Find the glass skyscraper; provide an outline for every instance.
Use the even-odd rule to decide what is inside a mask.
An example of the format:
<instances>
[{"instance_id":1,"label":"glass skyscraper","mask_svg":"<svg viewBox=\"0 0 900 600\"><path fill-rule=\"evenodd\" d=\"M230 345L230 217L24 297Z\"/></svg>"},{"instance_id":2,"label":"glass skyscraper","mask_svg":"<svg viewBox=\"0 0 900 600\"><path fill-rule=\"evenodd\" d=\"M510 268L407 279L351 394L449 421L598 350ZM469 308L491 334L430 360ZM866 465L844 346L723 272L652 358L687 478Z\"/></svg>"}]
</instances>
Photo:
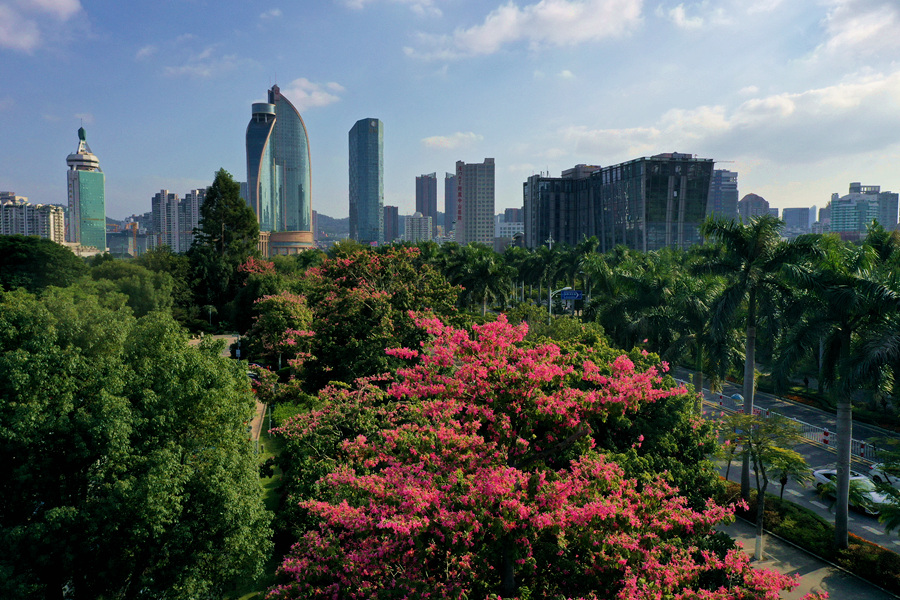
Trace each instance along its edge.
<instances>
[{"instance_id":1,"label":"glass skyscraper","mask_svg":"<svg viewBox=\"0 0 900 600\"><path fill-rule=\"evenodd\" d=\"M383 207L383 124L379 119L367 118L357 122L349 132L349 219L350 237L364 244L380 244L384 242Z\"/></svg>"},{"instance_id":2,"label":"glass skyscraper","mask_svg":"<svg viewBox=\"0 0 900 600\"><path fill-rule=\"evenodd\" d=\"M270 232L268 246L271 254L290 254L313 246L310 159L309 141L305 125L299 113L275 84L268 92L268 102L252 104L252 116L246 132L247 170L247 202L256 213L261 232Z\"/></svg>"},{"instance_id":3,"label":"glass skyscraper","mask_svg":"<svg viewBox=\"0 0 900 600\"><path fill-rule=\"evenodd\" d=\"M69 208L66 240L83 246L96 248L102 252L106 250L105 180L105 176L99 166L99 160L92 152L86 141L85 129L82 127L78 129L79 145L75 152L67 156L67 187Z\"/></svg>"}]
</instances>

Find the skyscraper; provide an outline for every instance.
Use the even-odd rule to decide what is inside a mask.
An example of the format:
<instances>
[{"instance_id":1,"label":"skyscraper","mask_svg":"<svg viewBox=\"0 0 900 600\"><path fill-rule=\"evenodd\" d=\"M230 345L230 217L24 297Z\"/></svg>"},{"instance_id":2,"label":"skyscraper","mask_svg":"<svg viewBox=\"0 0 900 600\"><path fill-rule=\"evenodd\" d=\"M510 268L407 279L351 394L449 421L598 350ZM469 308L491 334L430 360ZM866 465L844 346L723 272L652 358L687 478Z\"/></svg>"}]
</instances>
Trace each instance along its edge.
<instances>
[{"instance_id":1,"label":"skyscraper","mask_svg":"<svg viewBox=\"0 0 900 600\"><path fill-rule=\"evenodd\" d=\"M744 196L738 203L739 217L747 224L752 218L769 214L769 202L755 193L751 193Z\"/></svg>"},{"instance_id":2,"label":"skyscraper","mask_svg":"<svg viewBox=\"0 0 900 600\"><path fill-rule=\"evenodd\" d=\"M99 160L92 152L86 141L85 129L82 127L78 129L79 143L76 151L67 157L68 170L67 174L68 206L67 241L76 243L82 246L98 248L102 253L106 248L105 181L105 176L99 166Z\"/></svg>"},{"instance_id":3,"label":"skyscraper","mask_svg":"<svg viewBox=\"0 0 900 600\"><path fill-rule=\"evenodd\" d=\"M399 227L399 210L397 206L384 206L383 212L384 212L383 222L384 226L384 241L388 244L400 238Z\"/></svg>"},{"instance_id":4,"label":"skyscraper","mask_svg":"<svg viewBox=\"0 0 900 600\"><path fill-rule=\"evenodd\" d=\"M457 217L457 201L456 176L452 173L445 173L444 198L445 202L444 221L444 234L448 235L454 230Z\"/></svg>"},{"instance_id":5,"label":"skyscraper","mask_svg":"<svg viewBox=\"0 0 900 600\"><path fill-rule=\"evenodd\" d=\"M380 120L372 118L358 120L349 133L349 231L350 237L364 244L380 244L384 242L383 205L383 125Z\"/></svg>"},{"instance_id":6,"label":"skyscraper","mask_svg":"<svg viewBox=\"0 0 900 600\"><path fill-rule=\"evenodd\" d=\"M253 103L251 119L246 130L247 171L247 201L257 216L261 232L269 232L269 254L293 254L301 250L313 247L310 158L309 142L305 125L299 113L275 84L268 92L268 103Z\"/></svg>"},{"instance_id":7,"label":"skyscraper","mask_svg":"<svg viewBox=\"0 0 900 600\"><path fill-rule=\"evenodd\" d=\"M713 173L706 210L707 216L714 216L718 218L733 219L738 218L738 172L716 169Z\"/></svg>"},{"instance_id":8,"label":"skyscraper","mask_svg":"<svg viewBox=\"0 0 900 600\"><path fill-rule=\"evenodd\" d=\"M485 158L484 162L468 164L462 161L456 162L457 200L456 242L463 245L473 242L481 242L492 246L494 234L495 176L494 158Z\"/></svg>"},{"instance_id":9,"label":"skyscraper","mask_svg":"<svg viewBox=\"0 0 900 600\"><path fill-rule=\"evenodd\" d=\"M437 216L437 185L436 172L429 174L425 174L416 177L416 211L427 217L431 217L432 227L436 224ZM430 232L433 237L434 232L433 230Z\"/></svg>"},{"instance_id":10,"label":"skyscraper","mask_svg":"<svg viewBox=\"0 0 900 600\"><path fill-rule=\"evenodd\" d=\"M186 250L180 247L180 239L179 196L164 189L154 195L151 201L151 209L155 242L155 247L168 246L172 252L182 252Z\"/></svg>"}]
</instances>

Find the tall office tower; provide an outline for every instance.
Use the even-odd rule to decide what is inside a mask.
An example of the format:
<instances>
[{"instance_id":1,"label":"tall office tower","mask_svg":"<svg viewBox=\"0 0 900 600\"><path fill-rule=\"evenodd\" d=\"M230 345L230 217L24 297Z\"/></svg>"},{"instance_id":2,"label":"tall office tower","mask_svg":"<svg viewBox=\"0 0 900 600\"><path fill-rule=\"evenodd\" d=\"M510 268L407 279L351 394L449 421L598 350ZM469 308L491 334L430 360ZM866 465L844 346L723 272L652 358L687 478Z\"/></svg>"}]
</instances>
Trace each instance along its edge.
<instances>
[{"instance_id":1,"label":"tall office tower","mask_svg":"<svg viewBox=\"0 0 900 600\"><path fill-rule=\"evenodd\" d=\"M814 209L806 208L785 208L782 214L785 225L785 233L789 235L793 234L795 235L809 232L810 226L810 215L811 209L814 213Z\"/></svg>"},{"instance_id":2,"label":"tall office tower","mask_svg":"<svg viewBox=\"0 0 900 600\"><path fill-rule=\"evenodd\" d=\"M404 239L409 242L428 241L432 239L433 220L431 216L426 216L417 210L413 215L405 217L405 228Z\"/></svg>"},{"instance_id":3,"label":"tall office tower","mask_svg":"<svg viewBox=\"0 0 900 600\"><path fill-rule=\"evenodd\" d=\"M188 191L179 204L179 223L180 227L179 236L179 242L180 252L185 252L190 249L194 239L194 230L199 227L200 213L200 207L205 199L206 192L206 188L200 188Z\"/></svg>"},{"instance_id":4,"label":"tall office tower","mask_svg":"<svg viewBox=\"0 0 900 600\"><path fill-rule=\"evenodd\" d=\"M879 186L864 186L857 182L852 182L849 187L849 196L854 197L863 197L876 200L878 209L877 221L888 231L896 229L898 224L898 194L887 191L882 192ZM867 231L865 228L860 231Z\"/></svg>"},{"instance_id":5,"label":"tall office tower","mask_svg":"<svg viewBox=\"0 0 900 600\"><path fill-rule=\"evenodd\" d=\"M270 232L268 239L269 254L294 254L302 250L313 247L310 156L308 135L302 117L288 99L282 95L278 86L274 85L268 92L268 103L253 103L251 117L246 133L247 168L248 173L245 199L257 215L261 232Z\"/></svg>"},{"instance_id":6,"label":"tall office tower","mask_svg":"<svg viewBox=\"0 0 900 600\"><path fill-rule=\"evenodd\" d=\"M424 216L432 218L432 226L436 225L437 215L437 184L436 173L430 173L416 177L416 212L420 212ZM433 238L434 231L430 232Z\"/></svg>"},{"instance_id":7,"label":"tall office tower","mask_svg":"<svg viewBox=\"0 0 900 600\"><path fill-rule=\"evenodd\" d=\"M534 174L523 185L525 244L531 248L550 243L564 243L574 246L586 237L596 236L600 242L598 250L605 253L620 244L632 249L650 251L668 247L685 249L700 241L699 229L705 215L714 161L680 153L664 153L602 168L566 170L559 179Z\"/></svg>"},{"instance_id":8,"label":"tall office tower","mask_svg":"<svg viewBox=\"0 0 900 600\"><path fill-rule=\"evenodd\" d=\"M172 252L180 252L185 251L180 246L179 196L164 189L154 195L151 201L151 209L153 224L153 233L155 237L155 247L168 246Z\"/></svg>"},{"instance_id":9,"label":"tall office tower","mask_svg":"<svg viewBox=\"0 0 900 600\"><path fill-rule=\"evenodd\" d=\"M54 205L31 204L27 202L27 198L13 195L5 196L0 192L0 235L15 235L38 236L60 244L65 243L65 232L64 215L62 207Z\"/></svg>"},{"instance_id":10,"label":"tall office tower","mask_svg":"<svg viewBox=\"0 0 900 600\"><path fill-rule=\"evenodd\" d=\"M716 169L713 173L706 211L706 215L727 219L736 219L738 215L738 172Z\"/></svg>"},{"instance_id":11,"label":"tall office tower","mask_svg":"<svg viewBox=\"0 0 900 600\"><path fill-rule=\"evenodd\" d=\"M399 227L399 216L398 207L389 205L384 207L383 211L384 235L384 239L385 243L390 243L395 241L400 238Z\"/></svg>"},{"instance_id":12,"label":"tall office tower","mask_svg":"<svg viewBox=\"0 0 900 600\"><path fill-rule=\"evenodd\" d=\"M744 196L738 203L738 210L739 216L745 223L749 222L752 218L765 215L770 214L768 201L756 194L751 193Z\"/></svg>"},{"instance_id":13,"label":"tall office tower","mask_svg":"<svg viewBox=\"0 0 900 600\"><path fill-rule=\"evenodd\" d=\"M444 218L444 234L447 235L454 231L457 217L457 199L456 178L455 174L449 173L445 173L444 196L445 205Z\"/></svg>"},{"instance_id":14,"label":"tall office tower","mask_svg":"<svg viewBox=\"0 0 900 600\"><path fill-rule=\"evenodd\" d=\"M504 222L508 223L521 222L523 221L523 208L508 208L504 210Z\"/></svg>"},{"instance_id":15,"label":"tall office tower","mask_svg":"<svg viewBox=\"0 0 900 600\"><path fill-rule=\"evenodd\" d=\"M78 131L79 143L76 151L67 157L68 218L67 231L67 241L76 243L82 246L98 248L102 253L106 248L105 180L105 176L99 166L99 160L92 152L86 141L85 129L81 127Z\"/></svg>"},{"instance_id":16,"label":"tall office tower","mask_svg":"<svg viewBox=\"0 0 900 600\"><path fill-rule=\"evenodd\" d=\"M364 244L378 245L384 242L383 205L383 125L380 120L372 118L358 120L349 133L349 223L350 237Z\"/></svg>"},{"instance_id":17,"label":"tall office tower","mask_svg":"<svg viewBox=\"0 0 900 600\"><path fill-rule=\"evenodd\" d=\"M495 181L495 166L493 158L485 158L484 162L468 164L462 161L456 162L457 196L457 209L456 242L463 245L473 242L480 242L492 246L494 233Z\"/></svg>"}]
</instances>

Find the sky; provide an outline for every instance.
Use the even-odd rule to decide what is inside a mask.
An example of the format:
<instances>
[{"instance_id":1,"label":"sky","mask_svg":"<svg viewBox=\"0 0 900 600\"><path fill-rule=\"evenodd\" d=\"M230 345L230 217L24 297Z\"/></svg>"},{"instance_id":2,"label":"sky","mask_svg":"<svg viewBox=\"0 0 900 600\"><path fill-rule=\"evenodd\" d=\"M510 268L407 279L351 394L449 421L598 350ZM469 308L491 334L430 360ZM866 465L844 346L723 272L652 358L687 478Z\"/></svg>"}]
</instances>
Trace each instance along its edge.
<instances>
[{"instance_id":1,"label":"sky","mask_svg":"<svg viewBox=\"0 0 900 600\"><path fill-rule=\"evenodd\" d=\"M540 171L554 176L577 164L609 165L664 152L682 152L716 160L716 167L738 172L739 194L757 193L776 207L825 206L834 191L845 195L851 181L900 192L900 2L894 0L704 0L697 2L634 0L238 0L0 0L0 188L42 203L66 203L65 157L76 149L81 124L106 176L107 214L115 219L149 211L151 197L162 188L181 194L210 184L219 167L246 181L245 133L253 102L264 101L267 89L276 82L302 115L310 137L313 210L334 217L348 216L348 132L357 120L376 117L384 123L384 203L412 214L417 174L454 172L456 161L479 162L490 156L496 161L496 210L522 206L522 182ZM443 185L438 183L439 210L443 210Z\"/></svg>"}]
</instances>

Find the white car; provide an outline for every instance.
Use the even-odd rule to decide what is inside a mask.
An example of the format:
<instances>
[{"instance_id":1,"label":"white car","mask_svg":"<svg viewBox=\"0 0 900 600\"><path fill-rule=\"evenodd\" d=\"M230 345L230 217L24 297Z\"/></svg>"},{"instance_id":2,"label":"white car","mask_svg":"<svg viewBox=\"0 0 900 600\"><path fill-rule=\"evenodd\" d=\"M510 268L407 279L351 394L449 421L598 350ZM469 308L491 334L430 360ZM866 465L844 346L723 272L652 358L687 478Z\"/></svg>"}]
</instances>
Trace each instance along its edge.
<instances>
[{"instance_id":1,"label":"white car","mask_svg":"<svg viewBox=\"0 0 900 600\"><path fill-rule=\"evenodd\" d=\"M875 483L888 483L894 487L900 489L900 474L896 468L886 469L884 463L875 463L870 467L869 476Z\"/></svg>"},{"instance_id":2,"label":"white car","mask_svg":"<svg viewBox=\"0 0 900 600\"><path fill-rule=\"evenodd\" d=\"M858 506L858 503L854 501L851 494L850 505L860 509L871 515L878 515L880 511L880 505L884 504L888 501L885 495L878 492L873 481L861 473L851 470L850 473L850 480L851 486L858 489L860 493L866 500L862 506ZM820 469L813 472L813 476L816 483L816 489L821 492L822 488L832 482L836 484L837 473L835 469ZM833 490L831 494L833 497Z\"/></svg>"}]
</instances>

